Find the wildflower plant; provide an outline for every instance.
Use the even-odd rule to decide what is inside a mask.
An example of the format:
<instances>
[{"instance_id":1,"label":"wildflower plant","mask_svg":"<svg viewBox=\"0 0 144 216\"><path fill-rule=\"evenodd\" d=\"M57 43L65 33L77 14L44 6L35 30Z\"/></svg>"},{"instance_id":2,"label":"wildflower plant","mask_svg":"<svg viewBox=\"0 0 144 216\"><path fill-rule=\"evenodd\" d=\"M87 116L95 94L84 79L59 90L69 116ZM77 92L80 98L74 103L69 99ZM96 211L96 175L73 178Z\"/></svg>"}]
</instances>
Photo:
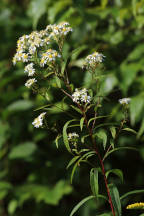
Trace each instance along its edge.
<instances>
[{"instance_id":1,"label":"wildflower plant","mask_svg":"<svg viewBox=\"0 0 144 216\"><path fill-rule=\"evenodd\" d=\"M13 60L14 65L18 62L22 62L25 64L24 71L26 75L31 78L26 81L25 86L30 89L36 94L40 94L47 99L48 95L48 90L53 84L52 80L54 80L56 88L60 91L68 105L75 112L79 114L73 116L69 113L66 112L70 118L67 122L64 122L62 132L57 131L57 136L55 140L57 148L60 140L62 138L66 148L71 155L73 157L66 168L72 167L71 181L72 183L76 168L80 167L84 162L91 166L90 175L90 180L91 194L75 206L70 215L71 216L87 201L91 199L103 199L104 201L109 203L109 211L106 215L121 216L122 213L121 201L130 194L138 193L143 191L134 191L126 193L120 197L118 189L112 182L109 182L109 174L113 173L123 181L123 172L119 169L106 170L104 162L115 151L127 149L136 150L135 148L126 146L122 147L118 147L116 141L122 130L136 133L134 130L126 126L129 116L129 108L130 98L125 98L118 100L124 112L124 117L121 122L114 123L108 122L110 115L106 116L102 116L99 111L102 107L102 98L99 94L101 76L97 77L97 69L103 62L105 58L103 54L96 51L85 58L82 68L88 71L92 74L92 78L95 83L95 92L90 89L86 89L85 86L80 86L76 88L69 78L67 69L68 67L68 61L63 58L63 48L66 37L69 33L73 31L68 22L63 22L61 23L47 26L43 31L34 31L29 35L25 35L20 38L17 43L17 50ZM48 104L38 110L44 110L32 123L35 128L47 128L49 112L48 106L51 106L50 100ZM101 183L99 179L99 175L103 175L103 180L105 187L105 192L103 195L99 186ZM108 123L99 123L98 119L102 120L106 118ZM101 140L103 145L99 145L98 140Z\"/></svg>"}]
</instances>

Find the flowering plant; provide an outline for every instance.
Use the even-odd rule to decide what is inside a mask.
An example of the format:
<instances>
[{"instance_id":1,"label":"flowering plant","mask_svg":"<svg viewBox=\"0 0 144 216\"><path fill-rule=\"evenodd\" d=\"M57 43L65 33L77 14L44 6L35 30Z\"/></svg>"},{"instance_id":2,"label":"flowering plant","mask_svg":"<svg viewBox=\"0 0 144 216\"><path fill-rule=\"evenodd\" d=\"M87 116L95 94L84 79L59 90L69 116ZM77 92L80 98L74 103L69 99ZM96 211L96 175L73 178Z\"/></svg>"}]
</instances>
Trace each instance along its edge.
<instances>
[{"instance_id":1,"label":"flowering plant","mask_svg":"<svg viewBox=\"0 0 144 216\"><path fill-rule=\"evenodd\" d=\"M116 146L118 136L122 130L128 131L133 133L137 133L133 129L125 127L129 116L129 108L130 98L125 98L118 100L123 109L124 116L120 123L100 123L106 118L109 120L110 115L105 116L100 114L100 108L102 107L103 97L99 93L101 81L101 76L97 74L97 70L102 64L105 57L104 55L96 51L90 55L87 56L83 62L83 70L89 71L95 83L95 91L93 91L84 87L75 88L73 83L70 82L67 69L68 67L68 59L63 59L63 48L66 36L72 29L67 21L59 24L48 25L45 30L32 32L30 35L25 35L20 38L17 43L17 51L13 59L13 65L20 61L27 63L23 71L30 77L25 84L26 87L31 89L36 94L40 94L47 99L48 97L48 90L50 85L53 85L52 79L54 81L56 86L63 95L66 102L79 116L66 113L70 118L63 126L60 134L57 130L57 136L55 140L57 148L60 140L62 138L67 150L73 156L67 167L68 168L73 166L71 176L71 183L76 169L76 168L83 163L89 164L91 168L90 173L90 183L92 194L84 199L74 207L70 215L71 216L77 211L82 204L91 199L103 199L104 201L109 203L111 210L105 215L122 215L121 202L125 197L131 194L137 193L142 191L135 191L129 192L120 197L118 189L115 185L109 182L109 174L113 173L123 181L123 172L119 169L106 170L104 164L105 159L114 152L123 149L137 150L135 148L129 147L120 147ZM48 109L49 104L41 108L46 112L42 112L32 123L34 127L38 128L40 127L47 128L47 118L49 114ZM99 183L99 175L103 176L106 192L104 195L100 190ZM49 86L47 84L49 81Z\"/></svg>"}]
</instances>

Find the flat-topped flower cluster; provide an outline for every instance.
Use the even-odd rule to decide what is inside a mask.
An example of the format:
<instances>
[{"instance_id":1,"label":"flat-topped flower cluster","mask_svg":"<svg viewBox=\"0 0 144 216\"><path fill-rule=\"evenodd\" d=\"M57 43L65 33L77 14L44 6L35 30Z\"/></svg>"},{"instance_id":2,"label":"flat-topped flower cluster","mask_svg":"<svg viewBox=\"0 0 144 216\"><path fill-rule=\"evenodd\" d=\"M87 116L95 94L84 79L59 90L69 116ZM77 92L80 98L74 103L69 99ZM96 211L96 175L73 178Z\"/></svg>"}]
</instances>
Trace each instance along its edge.
<instances>
[{"instance_id":1,"label":"flat-topped flower cluster","mask_svg":"<svg viewBox=\"0 0 144 216\"><path fill-rule=\"evenodd\" d=\"M92 53L94 54L88 55L85 59L84 66L86 69L95 70L98 64L103 62L103 61L105 57L102 53L96 52Z\"/></svg>"},{"instance_id":2,"label":"flat-topped flower cluster","mask_svg":"<svg viewBox=\"0 0 144 216\"><path fill-rule=\"evenodd\" d=\"M69 22L61 22L60 24L56 25L57 24L47 26L46 29L39 31L34 31L30 34L28 35L24 35L18 39L17 44L17 48L16 53L13 58L13 62L14 66L17 62L29 63L25 66L24 71L27 75L32 77L36 75L36 68L39 67L43 67L43 69L46 65L47 67L51 68L55 66L57 60L61 58L59 51L52 49L53 44L54 40L59 45L57 46L61 47L67 34L72 31L72 27L71 29ZM36 78L33 78L28 80L24 85L29 88L34 85L33 84L37 82Z\"/></svg>"},{"instance_id":3,"label":"flat-topped flower cluster","mask_svg":"<svg viewBox=\"0 0 144 216\"><path fill-rule=\"evenodd\" d=\"M80 90L76 88L74 93L72 94L73 102L75 102L79 104L84 103L90 103L91 99L91 96L88 95L88 91L85 87L84 89Z\"/></svg>"},{"instance_id":4,"label":"flat-topped flower cluster","mask_svg":"<svg viewBox=\"0 0 144 216\"><path fill-rule=\"evenodd\" d=\"M25 86L28 88L32 88L35 92L39 92L40 85L41 85L40 81L41 77L44 81L48 72L53 73L57 76L59 69L60 64L63 60L62 59L62 49L65 38L68 33L73 31L68 22L60 22L62 23L52 25L48 25L44 30L38 31L34 31L28 35L22 35L17 42L17 48L16 53L13 58L13 62L14 66L17 62L27 63L24 68L24 72L31 78L26 81ZM86 106L91 103L92 99L88 92L87 88L79 89L76 88L72 95L72 100L79 106ZM83 66L85 68L91 72L95 72L96 67L101 63L102 63L105 57L103 54L95 51L95 52L91 54L86 57ZM34 120L32 124L37 128L42 126L44 117L46 113L42 113ZM121 104L126 108L129 106L125 106L130 103L130 98L124 98L119 100L120 105ZM79 136L75 133L69 133L69 140ZM53 49L53 47L58 47L58 50Z\"/></svg>"}]
</instances>

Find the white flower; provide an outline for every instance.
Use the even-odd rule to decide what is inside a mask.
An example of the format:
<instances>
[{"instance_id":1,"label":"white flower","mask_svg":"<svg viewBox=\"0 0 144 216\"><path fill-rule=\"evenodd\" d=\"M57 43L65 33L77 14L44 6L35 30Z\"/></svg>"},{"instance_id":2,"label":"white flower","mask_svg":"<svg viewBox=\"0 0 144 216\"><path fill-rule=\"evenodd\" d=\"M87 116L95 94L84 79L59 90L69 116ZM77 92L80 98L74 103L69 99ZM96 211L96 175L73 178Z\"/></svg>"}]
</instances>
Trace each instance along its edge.
<instances>
[{"instance_id":1,"label":"white flower","mask_svg":"<svg viewBox=\"0 0 144 216\"><path fill-rule=\"evenodd\" d=\"M27 82L25 84L26 87L29 88L36 82L38 81L34 78L27 80Z\"/></svg>"},{"instance_id":2,"label":"white flower","mask_svg":"<svg viewBox=\"0 0 144 216\"><path fill-rule=\"evenodd\" d=\"M44 117L46 114L46 112L41 113L37 118L36 117L32 123L34 126L34 127L38 128L42 126L43 125L43 121Z\"/></svg>"},{"instance_id":3,"label":"white flower","mask_svg":"<svg viewBox=\"0 0 144 216\"><path fill-rule=\"evenodd\" d=\"M57 41L60 39L62 39L63 41L64 37L65 36L70 32L72 31L72 28L71 28L69 23L67 22L62 22L57 25L56 24L52 25L48 25L46 29L47 31L51 32L50 37L51 38L52 38Z\"/></svg>"},{"instance_id":4,"label":"white flower","mask_svg":"<svg viewBox=\"0 0 144 216\"><path fill-rule=\"evenodd\" d=\"M91 68L89 69L94 69L97 65L98 64L102 62L103 62L103 60L105 56L103 54L96 52L95 52L92 54L87 56L84 63L84 67L88 68L87 69Z\"/></svg>"},{"instance_id":5,"label":"white flower","mask_svg":"<svg viewBox=\"0 0 144 216\"><path fill-rule=\"evenodd\" d=\"M32 63L28 64L26 67L25 65L24 72L28 73L28 76L33 76L35 73L35 69L33 68L34 64Z\"/></svg>"},{"instance_id":6,"label":"white flower","mask_svg":"<svg viewBox=\"0 0 144 216\"><path fill-rule=\"evenodd\" d=\"M33 76L35 73L35 69L33 68L34 64L32 63L28 64L26 67L25 65L24 72L28 73L28 76Z\"/></svg>"},{"instance_id":7,"label":"white flower","mask_svg":"<svg viewBox=\"0 0 144 216\"><path fill-rule=\"evenodd\" d=\"M119 99L119 103L124 105L125 104L129 104L131 99L129 98L121 98L123 99Z\"/></svg>"},{"instance_id":8,"label":"white flower","mask_svg":"<svg viewBox=\"0 0 144 216\"><path fill-rule=\"evenodd\" d=\"M61 56L57 51L52 49L48 49L45 53L42 54L42 57L40 62L40 66L45 67L43 66L49 62L53 62L56 61L56 58L60 58Z\"/></svg>"},{"instance_id":9,"label":"white flower","mask_svg":"<svg viewBox=\"0 0 144 216\"><path fill-rule=\"evenodd\" d=\"M73 102L80 103L90 103L91 99L91 95L90 97L87 92L88 92L86 88L85 88L81 90L75 89L75 92L72 94Z\"/></svg>"},{"instance_id":10,"label":"white flower","mask_svg":"<svg viewBox=\"0 0 144 216\"><path fill-rule=\"evenodd\" d=\"M80 136L75 132L71 133L69 133L68 136L68 140L71 141L78 138Z\"/></svg>"}]
</instances>

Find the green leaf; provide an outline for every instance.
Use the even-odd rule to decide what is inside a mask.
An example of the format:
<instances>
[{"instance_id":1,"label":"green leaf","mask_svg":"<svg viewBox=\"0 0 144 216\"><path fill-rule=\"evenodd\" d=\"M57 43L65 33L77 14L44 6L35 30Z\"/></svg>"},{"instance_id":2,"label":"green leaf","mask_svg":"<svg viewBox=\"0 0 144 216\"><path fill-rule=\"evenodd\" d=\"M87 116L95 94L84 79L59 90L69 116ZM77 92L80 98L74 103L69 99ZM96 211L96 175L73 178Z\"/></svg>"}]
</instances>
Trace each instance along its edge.
<instances>
[{"instance_id":1,"label":"green leaf","mask_svg":"<svg viewBox=\"0 0 144 216\"><path fill-rule=\"evenodd\" d=\"M67 121L63 128L63 137L64 143L68 151L71 153L71 148L70 148L68 139L67 134L67 129L70 123L74 121L78 121L76 119L72 119L74 120Z\"/></svg>"},{"instance_id":2,"label":"green leaf","mask_svg":"<svg viewBox=\"0 0 144 216\"><path fill-rule=\"evenodd\" d=\"M67 62L67 58L66 60L62 62L61 69L61 74L64 74Z\"/></svg>"},{"instance_id":3,"label":"green leaf","mask_svg":"<svg viewBox=\"0 0 144 216\"><path fill-rule=\"evenodd\" d=\"M137 120L139 119L144 108L144 103L143 96L138 96L133 98L132 97L130 104L130 115L131 123L134 125Z\"/></svg>"},{"instance_id":4,"label":"green leaf","mask_svg":"<svg viewBox=\"0 0 144 216\"><path fill-rule=\"evenodd\" d=\"M138 133L134 130L130 128L126 128L122 129L122 130L134 133L135 134L136 134Z\"/></svg>"},{"instance_id":5,"label":"green leaf","mask_svg":"<svg viewBox=\"0 0 144 216\"><path fill-rule=\"evenodd\" d=\"M73 167L71 174L70 181L72 185L73 179L73 177L76 169L79 163L78 162L76 163L75 164Z\"/></svg>"},{"instance_id":6,"label":"green leaf","mask_svg":"<svg viewBox=\"0 0 144 216\"><path fill-rule=\"evenodd\" d=\"M140 128L137 135L137 138L141 138L140 137L144 132L144 118L143 118Z\"/></svg>"},{"instance_id":7,"label":"green leaf","mask_svg":"<svg viewBox=\"0 0 144 216\"><path fill-rule=\"evenodd\" d=\"M90 172L90 184L93 195L97 198L98 198L99 189L98 176L98 169L96 168L92 168Z\"/></svg>"},{"instance_id":8,"label":"green leaf","mask_svg":"<svg viewBox=\"0 0 144 216\"><path fill-rule=\"evenodd\" d=\"M113 126L111 126L110 129L113 139L115 139L116 133L116 128Z\"/></svg>"},{"instance_id":9,"label":"green leaf","mask_svg":"<svg viewBox=\"0 0 144 216\"><path fill-rule=\"evenodd\" d=\"M126 62L128 61L124 61L120 66L121 72L123 79L121 83L120 84L121 87L124 91L125 92L127 91L129 86L131 85L135 78L139 70L141 70L142 65L138 62L138 63L133 62L131 63Z\"/></svg>"},{"instance_id":10,"label":"green leaf","mask_svg":"<svg viewBox=\"0 0 144 216\"><path fill-rule=\"evenodd\" d=\"M78 160L79 157L80 159L80 156L75 156L75 157L71 159L66 168L67 169L74 163Z\"/></svg>"},{"instance_id":11,"label":"green leaf","mask_svg":"<svg viewBox=\"0 0 144 216\"><path fill-rule=\"evenodd\" d=\"M101 6L103 9L107 6L108 2L108 0L101 0Z\"/></svg>"},{"instance_id":12,"label":"green leaf","mask_svg":"<svg viewBox=\"0 0 144 216\"><path fill-rule=\"evenodd\" d=\"M70 215L71 216L73 216L77 211L83 204L91 199L94 199L96 197L94 196L89 196L85 198L78 203L73 209Z\"/></svg>"},{"instance_id":13,"label":"green leaf","mask_svg":"<svg viewBox=\"0 0 144 216\"><path fill-rule=\"evenodd\" d=\"M33 102L28 100L20 100L16 101L11 104L7 107L7 111L12 112L20 111L24 111L32 108L33 106Z\"/></svg>"},{"instance_id":14,"label":"green leaf","mask_svg":"<svg viewBox=\"0 0 144 216\"><path fill-rule=\"evenodd\" d=\"M121 210L121 204L119 194L117 187L113 184L110 184L109 187L111 197L113 205L115 211L117 216L121 216L122 215Z\"/></svg>"},{"instance_id":15,"label":"green leaf","mask_svg":"<svg viewBox=\"0 0 144 216\"><path fill-rule=\"evenodd\" d=\"M46 12L47 12L47 8L48 4L50 1L51 0L40 0L42 1L36 0L32 0L29 5L28 11L27 12L29 16L33 19L33 28L36 29L37 24L41 16Z\"/></svg>"},{"instance_id":16,"label":"green leaf","mask_svg":"<svg viewBox=\"0 0 144 216\"><path fill-rule=\"evenodd\" d=\"M80 47L73 50L71 55L71 59L72 61L76 60L80 53L87 48L87 45L84 45L80 46Z\"/></svg>"},{"instance_id":17,"label":"green leaf","mask_svg":"<svg viewBox=\"0 0 144 216\"><path fill-rule=\"evenodd\" d=\"M123 183L123 172L119 169L113 169L106 172L106 178L108 178L109 174L112 173L113 173L118 176L121 180Z\"/></svg>"},{"instance_id":18,"label":"green leaf","mask_svg":"<svg viewBox=\"0 0 144 216\"><path fill-rule=\"evenodd\" d=\"M123 150L132 150L137 151L139 150L133 147L117 147L119 148L115 148L108 152L105 156L106 159L111 153L112 153L116 151Z\"/></svg>"},{"instance_id":19,"label":"green leaf","mask_svg":"<svg viewBox=\"0 0 144 216\"><path fill-rule=\"evenodd\" d=\"M42 184L30 184L28 183L21 186L15 188L15 193L18 198L19 202L22 204L24 201L34 199L38 206L41 202L44 202L45 204L58 205L63 196L71 193L72 192L72 188L70 184L67 182L63 180L59 180L54 186L50 186Z\"/></svg>"},{"instance_id":20,"label":"green leaf","mask_svg":"<svg viewBox=\"0 0 144 216\"><path fill-rule=\"evenodd\" d=\"M96 136L103 141L103 146L105 151L107 140L107 136L105 131L104 130L100 130L100 131L96 133Z\"/></svg>"},{"instance_id":21,"label":"green leaf","mask_svg":"<svg viewBox=\"0 0 144 216\"><path fill-rule=\"evenodd\" d=\"M74 110L81 114L82 114L82 111L78 108L72 105L70 105Z\"/></svg>"},{"instance_id":22,"label":"green leaf","mask_svg":"<svg viewBox=\"0 0 144 216\"><path fill-rule=\"evenodd\" d=\"M58 88L61 88L61 81L56 75L55 77L56 83Z\"/></svg>"},{"instance_id":23,"label":"green leaf","mask_svg":"<svg viewBox=\"0 0 144 216\"><path fill-rule=\"evenodd\" d=\"M83 144L85 140L85 138L86 138L90 136L89 134L82 136L81 141Z\"/></svg>"},{"instance_id":24,"label":"green leaf","mask_svg":"<svg viewBox=\"0 0 144 216\"><path fill-rule=\"evenodd\" d=\"M26 142L21 144L20 144L12 148L11 152L9 154L9 159L19 159L17 158L22 159L26 159L33 154L36 150L37 149L35 143L31 142Z\"/></svg>"},{"instance_id":25,"label":"green leaf","mask_svg":"<svg viewBox=\"0 0 144 216\"><path fill-rule=\"evenodd\" d=\"M48 21L49 19L50 23L54 23L57 18L56 18L59 14L60 13L63 11L64 14L64 10L65 11L67 7L69 8L71 4L71 0L62 0L60 1L55 1L53 2L49 1L53 4L49 7L48 12Z\"/></svg>"},{"instance_id":26,"label":"green leaf","mask_svg":"<svg viewBox=\"0 0 144 216\"><path fill-rule=\"evenodd\" d=\"M85 118L83 116L80 121L80 127L81 131L82 131Z\"/></svg>"},{"instance_id":27,"label":"green leaf","mask_svg":"<svg viewBox=\"0 0 144 216\"><path fill-rule=\"evenodd\" d=\"M119 124L117 123L114 122L110 123L103 123L96 126L95 129L102 127L112 125L110 126L117 125Z\"/></svg>"},{"instance_id":28,"label":"green leaf","mask_svg":"<svg viewBox=\"0 0 144 216\"><path fill-rule=\"evenodd\" d=\"M63 135L58 135L56 138L55 142L56 144L57 149L59 145L58 142L58 141L62 136Z\"/></svg>"},{"instance_id":29,"label":"green leaf","mask_svg":"<svg viewBox=\"0 0 144 216\"><path fill-rule=\"evenodd\" d=\"M14 213L18 205L18 201L16 200L11 200L8 205L8 213L11 215Z\"/></svg>"},{"instance_id":30,"label":"green leaf","mask_svg":"<svg viewBox=\"0 0 144 216\"><path fill-rule=\"evenodd\" d=\"M100 116L94 117L90 119L89 118L88 125L92 122L90 121L94 121L94 120L103 118L110 117L110 115L106 115L104 116Z\"/></svg>"},{"instance_id":31,"label":"green leaf","mask_svg":"<svg viewBox=\"0 0 144 216\"><path fill-rule=\"evenodd\" d=\"M125 198L130 195L142 193L144 193L144 189L140 189L142 190L134 190L126 193L120 197L121 200Z\"/></svg>"},{"instance_id":32,"label":"green leaf","mask_svg":"<svg viewBox=\"0 0 144 216\"><path fill-rule=\"evenodd\" d=\"M73 178L75 171L78 165L79 167L80 163L81 162L88 159L90 157L96 154L95 151L90 151L88 152L87 152L83 155L81 156L79 160L77 160L72 170L71 177L71 184L73 179Z\"/></svg>"},{"instance_id":33,"label":"green leaf","mask_svg":"<svg viewBox=\"0 0 144 216\"><path fill-rule=\"evenodd\" d=\"M4 122L0 121L0 150L6 141L8 137L8 134L9 126L7 122Z\"/></svg>"}]
</instances>

